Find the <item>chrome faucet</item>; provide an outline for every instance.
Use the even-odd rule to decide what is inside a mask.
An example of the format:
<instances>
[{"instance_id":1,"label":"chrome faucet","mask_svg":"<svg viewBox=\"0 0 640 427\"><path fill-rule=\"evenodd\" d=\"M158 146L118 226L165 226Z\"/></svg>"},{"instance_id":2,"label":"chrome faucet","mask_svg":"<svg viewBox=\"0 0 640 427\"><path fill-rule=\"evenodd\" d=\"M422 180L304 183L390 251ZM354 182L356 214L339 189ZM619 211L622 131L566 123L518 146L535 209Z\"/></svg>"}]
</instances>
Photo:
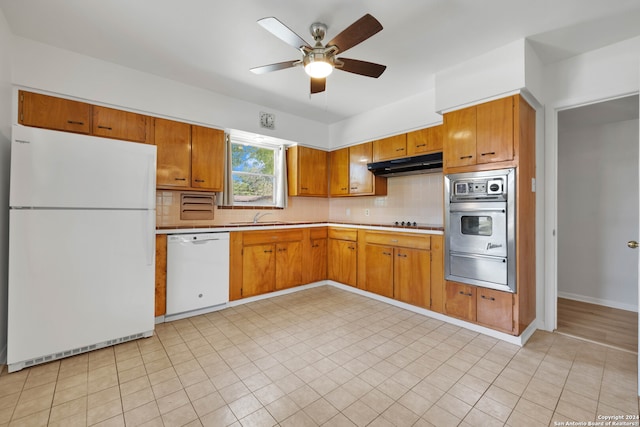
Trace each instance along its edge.
<instances>
[{"instance_id":1,"label":"chrome faucet","mask_svg":"<svg viewBox=\"0 0 640 427\"><path fill-rule=\"evenodd\" d=\"M263 213L259 212L254 216L253 220L253 224L258 223L259 219L267 215L273 214L269 212Z\"/></svg>"}]
</instances>

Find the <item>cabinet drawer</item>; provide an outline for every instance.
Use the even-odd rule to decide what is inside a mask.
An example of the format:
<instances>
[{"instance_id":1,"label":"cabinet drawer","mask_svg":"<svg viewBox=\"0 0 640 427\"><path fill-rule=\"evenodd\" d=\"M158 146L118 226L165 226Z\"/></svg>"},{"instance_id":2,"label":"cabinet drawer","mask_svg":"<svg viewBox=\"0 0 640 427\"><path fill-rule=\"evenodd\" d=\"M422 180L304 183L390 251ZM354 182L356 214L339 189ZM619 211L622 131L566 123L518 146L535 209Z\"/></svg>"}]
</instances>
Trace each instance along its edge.
<instances>
[{"instance_id":1,"label":"cabinet drawer","mask_svg":"<svg viewBox=\"0 0 640 427\"><path fill-rule=\"evenodd\" d=\"M512 332L513 324L513 294L485 288L477 288L477 322L484 325L510 333Z\"/></svg>"},{"instance_id":2,"label":"cabinet drawer","mask_svg":"<svg viewBox=\"0 0 640 427\"><path fill-rule=\"evenodd\" d=\"M310 239L320 239L327 238L328 234L328 230L327 227L320 227L316 228L310 228Z\"/></svg>"},{"instance_id":3,"label":"cabinet drawer","mask_svg":"<svg viewBox=\"0 0 640 427\"><path fill-rule=\"evenodd\" d=\"M381 232L376 232L368 231L365 236L365 242L375 244L395 246L426 250L430 250L430 236L426 235L408 234L401 234Z\"/></svg>"},{"instance_id":4,"label":"cabinet drawer","mask_svg":"<svg viewBox=\"0 0 640 427\"><path fill-rule=\"evenodd\" d=\"M328 231L328 237L332 239L344 240L353 241L357 241L357 229L337 228L330 228Z\"/></svg>"},{"instance_id":5,"label":"cabinet drawer","mask_svg":"<svg viewBox=\"0 0 640 427\"><path fill-rule=\"evenodd\" d=\"M301 241L303 238L303 233L302 229L293 229L289 230L279 230L261 231L243 232L243 245L249 245L277 242L294 241Z\"/></svg>"}]
</instances>

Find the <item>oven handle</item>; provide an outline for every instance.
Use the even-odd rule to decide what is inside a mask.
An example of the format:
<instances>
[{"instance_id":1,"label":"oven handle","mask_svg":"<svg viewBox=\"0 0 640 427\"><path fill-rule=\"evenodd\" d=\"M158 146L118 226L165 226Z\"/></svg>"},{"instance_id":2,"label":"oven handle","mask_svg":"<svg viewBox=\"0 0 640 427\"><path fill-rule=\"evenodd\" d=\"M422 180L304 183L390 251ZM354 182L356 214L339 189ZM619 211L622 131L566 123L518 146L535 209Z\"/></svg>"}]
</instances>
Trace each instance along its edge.
<instances>
[{"instance_id":1,"label":"oven handle","mask_svg":"<svg viewBox=\"0 0 640 427\"><path fill-rule=\"evenodd\" d=\"M450 205L450 212L498 212L505 213L507 209L496 207L468 207Z\"/></svg>"},{"instance_id":2,"label":"oven handle","mask_svg":"<svg viewBox=\"0 0 640 427\"><path fill-rule=\"evenodd\" d=\"M505 263L507 262L507 258L503 257L498 257L489 255L475 254L467 254L457 253L451 250L450 255L456 257L476 259L483 259L497 262L501 263Z\"/></svg>"}]
</instances>

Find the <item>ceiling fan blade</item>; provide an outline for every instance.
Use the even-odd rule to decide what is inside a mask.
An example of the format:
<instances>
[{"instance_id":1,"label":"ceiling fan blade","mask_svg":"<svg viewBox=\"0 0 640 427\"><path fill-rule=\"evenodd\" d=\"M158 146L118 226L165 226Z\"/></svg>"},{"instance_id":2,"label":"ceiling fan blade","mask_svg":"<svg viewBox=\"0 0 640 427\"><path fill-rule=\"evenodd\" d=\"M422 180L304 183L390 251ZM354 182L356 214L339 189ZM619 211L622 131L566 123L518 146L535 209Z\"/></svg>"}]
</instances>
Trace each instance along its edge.
<instances>
[{"instance_id":1,"label":"ceiling fan blade","mask_svg":"<svg viewBox=\"0 0 640 427\"><path fill-rule=\"evenodd\" d=\"M326 78L311 78L311 94L317 93L325 91L326 87Z\"/></svg>"},{"instance_id":2,"label":"ceiling fan blade","mask_svg":"<svg viewBox=\"0 0 640 427\"><path fill-rule=\"evenodd\" d=\"M301 61L295 60L293 61L289 61L271 64L263 66L252 68L249 70L256 74L264 74L270 72L279 70L294 67Z\"/></svg>"},{"instance_id":3,"label":"ceiling fan blade","mask_svg":"<svg viewBox=\"0 0 640 427\"><path fill-rule=\"evenodd\" d=\"M326 46L336 46L339 53L342 53L367 39L383 29L383 28L379 21L369 14L366 14L332 39Z\"/></svg>"},{"instance_id":4,"label":"ceiling fan blade","mask_svg":"<svg viewBox=\"0 0 640 427\"><path fill-rule=\"evenodd\" d=\"M301 49L303 47L310 47L308 43L276 18L274 17L267 17L257 21L257 23L278 38L297 49Z\"/></svg>"},{"instance_id":5,"label":"ceiling fan blade","mask_svg":"<svg viewBox=\"0 0 640 427\"><path fill-rule=\"evenodd\" d=\"M369 77L378 78L385 70L387 66L379 64L358 60L345 58L336 58L344 64L340 67L335 68L348 72Z\"/></svg>"}]
</instances>

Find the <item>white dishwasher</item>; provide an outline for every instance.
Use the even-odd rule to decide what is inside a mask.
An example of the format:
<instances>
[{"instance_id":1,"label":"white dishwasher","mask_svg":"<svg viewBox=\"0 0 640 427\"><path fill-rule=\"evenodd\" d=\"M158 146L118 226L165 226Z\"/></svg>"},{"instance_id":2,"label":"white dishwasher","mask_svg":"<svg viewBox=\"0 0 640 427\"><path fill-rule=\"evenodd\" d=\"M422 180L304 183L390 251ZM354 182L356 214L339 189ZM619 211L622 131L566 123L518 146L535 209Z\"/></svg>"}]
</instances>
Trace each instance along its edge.
<instances>
[{"instance_id":1,"label":"white dishwasher","mask_svg":"<svg viewBox=\"0 0 640 427\"><path fill-rule=\"evenodd\" d=\"M229 232L218 233L202 233L169 235L167 246L167 272L166 317L224 304L229 300Z\"/></svg>"}]
</instances>

